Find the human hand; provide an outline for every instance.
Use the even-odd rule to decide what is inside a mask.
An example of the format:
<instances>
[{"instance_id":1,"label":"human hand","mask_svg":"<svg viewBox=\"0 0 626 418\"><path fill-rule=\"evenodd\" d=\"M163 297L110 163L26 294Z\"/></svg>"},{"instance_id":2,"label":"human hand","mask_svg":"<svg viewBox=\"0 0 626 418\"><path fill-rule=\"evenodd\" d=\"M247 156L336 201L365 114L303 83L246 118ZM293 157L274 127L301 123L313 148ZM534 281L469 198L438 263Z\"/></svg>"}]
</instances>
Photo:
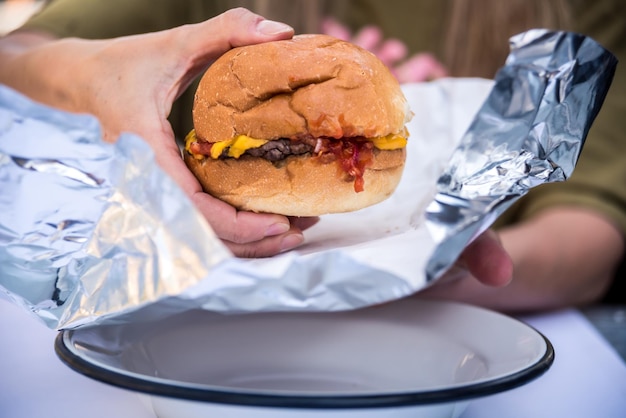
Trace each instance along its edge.
<instances>
[{"instance_id":1,"label":"human hand","mask_svg":"<svg viewBox=\"0 0 626 418\"><path fill-rule=\"evenodd\" d=\"M560 205L545 209L522 221L497 231L503 246L498 243L494 233L489 231L481 236L464 251L458 264L430 287L419 293L419 297L460 301L512 313L524 313L575 306L581 306L599 301L606 292L615 276L616 268L623 259L624 245L623 234L612 220L602 213L583 207ZM512 273L514 265L514 279L510 280Z\"/></svg>"},{"instance_id":2,"label":"human hand","mask_svg":"<svg viewBox=\"0 0 626 418\"><path fill-rule=\"evenodd\" d=\"M434 287L438 285L443 285L461 280L476 280L482 284L494 287L501 287L506 285L511 281L513 274L513 264L511 258L503 246L497 233L492 230L486 230L466 247L453 267L440 278L438 280Z\"/></svg>"},{"instance_id":3,"label":"human hand","mask_svg":"<svg viewBox=\"0 0 626 418\"><path fill-rule=\"evenodd\" d=\"M209 222L217 234L236 255L246 257L270 256L298 245L304 240L301 231L316 222L316 218L289 219L283 216L236 211L233 207L202 192L201 186L185 165L175 140L172 128L167 119L174 101L210 63L232 47L290 38L293 34L293 29L281 23L269 21L244 9L235 9L202 23L183 26L166 31L107 40L53 39L47 38L45 42L36 42L37 34L17 33L6 38L3 42L23 36L24 52L14 56L13 63L21 72L0 73L3 81L39 101L68 111L89 113L98 117L103 128L105 140L114 141L123 131L136 133L147 141L155 152L158 164L178 183Z\"/></svg>"},{"instance_id":4,"label":"human hand","mask_svg":"<svg viewBox=\"0 0 626 418\"><path fill-rule=\"evenodd\" d=\"M352 42L374 53L384 63L389 67L400 83L419 82L433 80L447 76L447 70L431 53L419 53L409 57L407 47L402 41L392 38L386 40L380 28L373 26L366 26L354 35L343 25L331 18L325 18L322 23L322 32L340 39Z\"/></svg>"}]
</instances>

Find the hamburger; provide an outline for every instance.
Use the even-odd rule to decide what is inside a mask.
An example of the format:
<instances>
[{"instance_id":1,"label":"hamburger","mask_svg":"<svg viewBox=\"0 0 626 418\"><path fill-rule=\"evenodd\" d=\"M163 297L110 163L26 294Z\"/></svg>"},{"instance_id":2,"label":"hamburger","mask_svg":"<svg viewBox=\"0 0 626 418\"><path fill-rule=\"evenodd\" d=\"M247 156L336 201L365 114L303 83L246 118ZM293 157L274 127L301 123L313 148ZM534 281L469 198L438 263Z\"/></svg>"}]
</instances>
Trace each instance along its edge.
<instances>
[{"instance_id":1,"label":"hamburger","mask_svg":"<svg viewBox=\"0 0 626 418\"><path fill-rule=\"evenodd\" d=\"M388 69L375 55L353 44L326 35L299 35L291 39L235 48L223 55L210 66L201 79L195 94L192 117L194 128L185 141L184 160L205 191L241 210L281 214L289 216L313 216L357 210L381 202L392 194L400 180L406 159L407 132L405 125L412 115L398 82Z\"/></svg>"}]
</instances>

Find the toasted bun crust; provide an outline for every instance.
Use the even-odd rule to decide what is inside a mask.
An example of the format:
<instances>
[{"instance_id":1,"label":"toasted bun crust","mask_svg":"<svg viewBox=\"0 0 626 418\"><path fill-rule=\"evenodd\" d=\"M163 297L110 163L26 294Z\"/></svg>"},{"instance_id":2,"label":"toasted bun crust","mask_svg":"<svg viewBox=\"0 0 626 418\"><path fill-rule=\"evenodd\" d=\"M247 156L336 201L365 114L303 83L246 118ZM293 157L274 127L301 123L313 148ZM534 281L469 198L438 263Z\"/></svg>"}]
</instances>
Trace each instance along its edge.
<instances>
[{"instance_id":1,"label":"toasted bun crust","mask_svg":"<svg viewBox=\"0 0 626 418\"><path fill-rule=\"evenodd\" d=\"M352 44L324 35L301 35L288 40L232 49L215 62L204 75L196 92L193 115L196 138L202 141L215 142L241 135L270 140L282 138L316 137L375 137L404 132L404 126L411 114L398 82L383 63L371 53ZM323 163L310 155L292 156L276 164L245 154L239 158L199 159L185 152L185 162L198 179L206 192L242 210L273 213L291 216L316 216L329 213L353 211L379 202L391 195L400 180L406 156L406 150L375 150L372 164L364 173L364 191L354 192L354 180L342 171L338 162Z\"/></svg>"},{"instance_id":2,"label":"toasted bun crust","mask_svg":"<svg viewBox=\"0 0 626 418\"><path fill-rule=\"evenodd\" d=\"M206 192L242 210L282 214L289 216L317 216L325 214L354 211L380 202L391 195L400 180L404 165L406 154L405 148L391 151L376 151L373 165L367 168L364 175L365 186L364 191L358 193L354 192L354 181L338 171L338 167L334 162L323 164L316 159L309 156L290 156L277 167L267 160L243 155L240 159L197 159L187 153L185 157L186 163L195 174Z\"/></svg>"},{"instance_id":3,"label":"toasted bun crust","mask_svg":"<svg viewBox=\"0 0 626 418\"><path fill-rule=\"evenodd\" d=\"M325 35L299 35L290 40L272 42L232 49L217 60L205 73L196 92L193 113L194 125L197 137L208 142L216 142L242 134L261 139L292 138L305 134L337 138L358 136L373 137L401 132L410 115L406 100L397 81L386 66L373 54L353 44Z\"/></svg>"}]
</instances>

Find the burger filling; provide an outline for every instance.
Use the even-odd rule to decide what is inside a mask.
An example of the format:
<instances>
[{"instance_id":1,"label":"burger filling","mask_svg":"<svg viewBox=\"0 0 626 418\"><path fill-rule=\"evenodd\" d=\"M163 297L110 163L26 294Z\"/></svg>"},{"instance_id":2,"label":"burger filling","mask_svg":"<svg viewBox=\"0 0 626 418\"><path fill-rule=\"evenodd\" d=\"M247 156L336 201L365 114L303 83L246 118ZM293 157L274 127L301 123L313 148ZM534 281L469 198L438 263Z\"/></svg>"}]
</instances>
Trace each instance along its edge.
<instances>
[{"instance_id":1,"label":"burger filling","mask_svg":"<svg viewBox=\"0 0 626 418\"><path fill-rule=\"evenodd\" d=\"M287 139L280 139L269 141L259 147L247 149L245 154L265 159L272 162L277 162L293 155L300 155L310 153L314 150L316 141L314 139L295 141Z\"/></svg>"},{"instance_id":2,"label":"burger filling","mask_svg":"<svg viewBox=\"0 0 626 418\"><path fill-rule=\"evenodd\" d=\"M295 140L285 138L273 140L265 140L252 138L245 135L240 135L231 139L214 143L199 141L193 130L187 135L185 149L197 159L210 158L216 159L229 158L238 158L244 155L248 155L259 158L263 158L277 165L288 157L309 154L319 159L320 163L330 163L337 160L339 171L346 175L348 181L354 181L354 188L357 193L364 190L364 183L363 176L366 168L372 164L375 149L388 150L400 149L406 147L406 131L401 134L393 134L382 137L372 138L357 137L336 139L332 138L319 138L307 137Z\"/></svg>"}]
</instances>

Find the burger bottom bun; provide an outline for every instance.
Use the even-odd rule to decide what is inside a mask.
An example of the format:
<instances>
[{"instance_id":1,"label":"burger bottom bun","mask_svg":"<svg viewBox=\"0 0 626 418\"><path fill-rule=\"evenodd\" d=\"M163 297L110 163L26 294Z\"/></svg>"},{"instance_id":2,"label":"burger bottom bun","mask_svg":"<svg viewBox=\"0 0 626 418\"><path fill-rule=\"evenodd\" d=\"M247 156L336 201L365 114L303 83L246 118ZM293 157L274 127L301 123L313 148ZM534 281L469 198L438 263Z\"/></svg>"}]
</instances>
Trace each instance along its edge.
<instances>
[{"instance_id":1,"label":"burger bottom bun","mask_svg":"<svg viewBox=\"0 0 626 418\"><path fill-rule=\"evenodd\" d=\"M354 189L354 181L341 172L337 162L323 163L309 155L288 157L285 161L276 165L264 159L244 155L238 159L215 159L207 158L200 160L186 153L185 162L194 175L198 178L205 192L241 210L279 214L290 216L317 216L325 214L354 211L381 202L391 195L400 181L406 157L406 149L396 150L375 150L373 164L367 168L364 174L364 191L356 193Z\"/></svg>"}]
</instances>

